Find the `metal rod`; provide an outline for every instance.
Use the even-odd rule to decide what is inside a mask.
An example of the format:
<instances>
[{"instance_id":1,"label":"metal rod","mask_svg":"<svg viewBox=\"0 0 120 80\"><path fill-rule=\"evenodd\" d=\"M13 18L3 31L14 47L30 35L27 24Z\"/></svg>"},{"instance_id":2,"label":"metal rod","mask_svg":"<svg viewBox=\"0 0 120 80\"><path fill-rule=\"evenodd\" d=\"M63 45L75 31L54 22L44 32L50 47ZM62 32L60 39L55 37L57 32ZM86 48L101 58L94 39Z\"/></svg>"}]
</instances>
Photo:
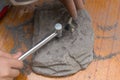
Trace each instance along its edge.
<instances>
[{"instance_id":1,"label":"metal rod","mask_svg":"<svg viewBox=\"0 0 120 80\"><path fill-rule=\"evenodd\" d=\"M26 59L26 57L27 57L33 53L40 48L50 41L52 39L57 36L57 33L55 32L53 33L42 41L32 48L20 57L19 56L18 60L22 60L22 61Z\"/></svg>"},{"instance_id":2,"label":"metal rod","mask_svg":"<svg viewBox=\"0 0 120 80\"><path fill-rule=\"evenodd\" d=\"M36 51L47 43L55 37L57 36L60 37L62 36L62 25L59 23L58 22L55 26L55 32L53 33L49 36L43 40L39 43L29 50L24 54L20 57L19 56L18 60L22 60L22 61L26 59L28 56L32 54Z\"/></svg>"},{"instance_id":3,"label":"metal rod","mask_svg":"<svg viewBox=\"0 0 120 80\"><path fill-rule=\"evenodd\" d=\"M35 0L25 1L20 2L15 0L10 0L13 5L27 5L35 2L39 0Z\"/></svg>"}]
</instances>

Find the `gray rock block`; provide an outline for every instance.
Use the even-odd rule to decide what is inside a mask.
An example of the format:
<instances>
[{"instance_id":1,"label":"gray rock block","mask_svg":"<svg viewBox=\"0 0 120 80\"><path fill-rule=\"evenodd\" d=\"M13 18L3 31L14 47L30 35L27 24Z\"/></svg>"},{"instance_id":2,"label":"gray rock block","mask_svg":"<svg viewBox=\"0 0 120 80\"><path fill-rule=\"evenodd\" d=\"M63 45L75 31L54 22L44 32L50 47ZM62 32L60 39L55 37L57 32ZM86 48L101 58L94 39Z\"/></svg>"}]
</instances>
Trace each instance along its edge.
<instances>
[{"instance_id":1,"label":"gray rock block","mask_svg":"<svg viewBox=\"0 0 120 80\"><path fill-rule=\"evenodd\" d=\"M88 13L85 9L81 9L83 10L78 11L78 16L79 14L76 24L77 22L77 27L76 27L74 32L72 32L68 30L63 30L63 34L62 38L58 39L54 39L37 51L36 52L34 56L33 54L32 67L33 71L38 74L41 74L47 76L66 76L74 74L79 71L85 69L86 69L93 59L93 53L94 35L91 19ZM61 5L59 5L55 4L55 5L47 5L47 7L43 7L38 9L35 11L34 28L33 46L41 40L47 35L51 33L54 29L54 25L59 22L60 23L65 27L67 24L70 18L70 16L65 8Z\"/></svg>"}]
</instances>

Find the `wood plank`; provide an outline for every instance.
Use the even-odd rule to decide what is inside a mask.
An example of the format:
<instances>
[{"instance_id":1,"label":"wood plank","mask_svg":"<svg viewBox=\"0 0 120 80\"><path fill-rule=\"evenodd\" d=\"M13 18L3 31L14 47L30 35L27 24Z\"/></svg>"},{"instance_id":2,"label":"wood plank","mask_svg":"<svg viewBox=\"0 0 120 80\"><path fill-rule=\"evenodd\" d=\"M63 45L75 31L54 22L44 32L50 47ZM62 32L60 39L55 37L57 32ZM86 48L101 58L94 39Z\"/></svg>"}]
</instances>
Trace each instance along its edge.
<instances>
[{"instance_id":1,"label":"wood plank","mask_svg":"<svg viewBox=\"0 0 120 80\"><path fill-rule=\"evenodd\" d=\"M68 77L58 78L51 78L39 75L36 74L32 72L28 75L21 75L15 79L18 80L120 80L120 75L119 77L120 71L120 49L120 36L119 38L120 30L120 0L86 0L86 5L85 3L86 8L92 17L93 21L93 26L95 33L95 38L94 49L95 55L96 55L94 60L86 70L82 71L79 72L74 75ZM23 11L23 7L13 7L13 8L9 10L9 11L3 19L3 20L0 21L0 49L6 51L6 52L10 52L14 47L16 43L15 42L13 38L15 38L14 37L10 30L5 27L8 25L12 25L16 26L28 20L32 17L33 12L32 11L28 13L23 14L22 9ZM22 44L19 50L25 51L27 50L26 46L23 41ZM40 0L42 4L44 1L44 0ZM25 26L24 31L25 29L28 26ZM28 35L28 37L26 39L30 37ZM45 0L46 2L48 1L46 0Z\"/></svg>"}]
</instances>

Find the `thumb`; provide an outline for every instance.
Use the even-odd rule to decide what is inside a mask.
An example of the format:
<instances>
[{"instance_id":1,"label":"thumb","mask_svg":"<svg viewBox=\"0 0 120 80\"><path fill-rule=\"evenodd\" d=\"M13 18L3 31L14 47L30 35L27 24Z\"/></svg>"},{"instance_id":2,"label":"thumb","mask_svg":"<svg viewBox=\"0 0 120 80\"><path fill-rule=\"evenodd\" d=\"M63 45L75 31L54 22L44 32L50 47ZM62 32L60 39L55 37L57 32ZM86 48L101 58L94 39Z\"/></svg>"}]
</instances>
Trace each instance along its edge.
<instances>
[{"instance_id":1,"label":"thumb","mask_svg":"<svg viewBox=\"0 0 120 80\"><path fill-rule=\"evenodd\" d=\"M17 52L17 53L12 55L13 57L13 58L17 59L23 54L21 52Z\"/></svg>"}]
</instances>

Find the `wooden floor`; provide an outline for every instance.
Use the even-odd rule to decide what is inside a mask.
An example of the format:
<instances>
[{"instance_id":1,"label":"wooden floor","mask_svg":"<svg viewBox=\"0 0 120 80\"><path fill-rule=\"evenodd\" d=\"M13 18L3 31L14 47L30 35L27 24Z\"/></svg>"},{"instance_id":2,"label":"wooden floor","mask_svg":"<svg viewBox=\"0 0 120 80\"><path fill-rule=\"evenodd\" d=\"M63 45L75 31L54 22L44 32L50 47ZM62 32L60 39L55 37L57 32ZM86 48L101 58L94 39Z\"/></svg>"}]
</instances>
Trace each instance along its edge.
<instances>
[{"instance_id":1,"label":"wooden floor","mask_svg":"<svg viewBox=\"0 0 120 80\"><path fill-rule=\"evenodd\" d=\"M93 21L93 26L95 33L94 54L95 52L94 59L94 60L86 70L78 72L78 73L72 76L61 78L51 78L39 75L36 75L36 74L32 72L28 75L22 75L22 74L17 78L15 79L20 80L120 80L120 0L86 0L86 8L92 17ZM22 10L21 8L13 7L9 12L0 22L0 49L8 52L12 52L11 51L15 45L18 39L17 37L15 41L13 38L14 37L13 35L6 26L11 25L17 26L19 24L30 19L31 19L32 12L30 13L26 13L22 15ZM21 48L20 46L18 50L21 50L26 51L27 49L25 44L21 40ZM30 36L26 34L27 38L30 38ZM23 30L26 30L27 32L27 28ZM29 26L31 26L30 24ZM19 33L19 30L18 31Z\"/></svg>"}]
</instances>

